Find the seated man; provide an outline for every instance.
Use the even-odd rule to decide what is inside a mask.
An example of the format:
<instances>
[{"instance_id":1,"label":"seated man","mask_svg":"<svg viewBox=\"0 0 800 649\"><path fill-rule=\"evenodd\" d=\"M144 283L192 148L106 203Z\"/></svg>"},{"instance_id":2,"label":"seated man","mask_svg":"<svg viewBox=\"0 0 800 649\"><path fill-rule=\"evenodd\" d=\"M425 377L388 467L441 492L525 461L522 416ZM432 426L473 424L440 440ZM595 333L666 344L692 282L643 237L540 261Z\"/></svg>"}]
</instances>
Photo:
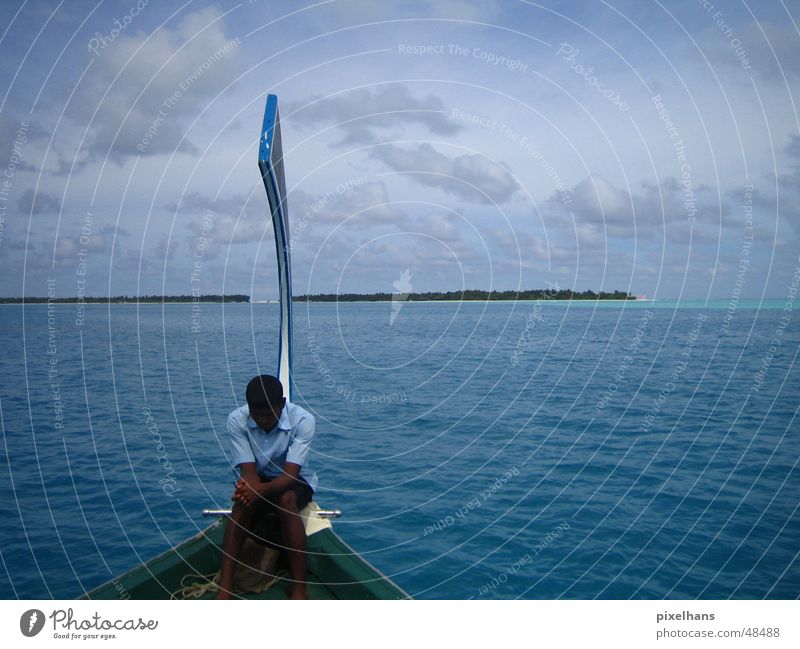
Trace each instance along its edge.
<instances>
[{"instance_id":1,"label":"seated man","mask_svg":"<svg viewBox=\"0 0 800 649\"><path fill-rule=\"evenodd\" d=\"M238 466L240 473L232 498L233 508L226 527L219 578L218 599L231 599L235 563L254 516L264 512L266 506L272 506L278 514L283 546L286 550L292 582L291 599L307 599L306 534L299 512L310 502L317 485L317 476L307 468L310 446L315 430L315 418L304 409L286 401L280 381L272 375L262 375L251 379L246 390L246 404L229 414L227 425L230 441L229 453L232 466Z\"/></svg>"}]
</instances>

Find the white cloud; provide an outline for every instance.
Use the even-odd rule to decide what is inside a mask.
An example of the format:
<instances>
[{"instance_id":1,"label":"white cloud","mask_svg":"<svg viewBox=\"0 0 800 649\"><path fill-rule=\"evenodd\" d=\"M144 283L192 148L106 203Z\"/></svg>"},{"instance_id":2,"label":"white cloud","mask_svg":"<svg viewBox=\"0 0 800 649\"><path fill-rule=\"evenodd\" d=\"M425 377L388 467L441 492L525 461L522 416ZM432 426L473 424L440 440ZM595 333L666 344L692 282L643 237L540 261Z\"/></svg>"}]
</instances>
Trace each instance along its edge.
<instances>
[{"instance_id":1,"label":"white cloud","mask_svg":"<svg viewBox=\"0 0 800 649\"><path fill-rule=\"evenodd\" d=\"M368 181L365 176L353 180L350 187L343 183L333 190L322 194L310 194L302 190L295 190L288 196L290 229L296 237L300 230L304 232L313 227L312 222L341 223L346 221L350 224L381 223L397 222L403 218L402 213L391 205L387 189L383 181Z\"/></svg>"},{"instance_id":2,"label":"white cloud","mask_svg":"<svg viewBox=\"0 0 800 649\"><path fill-rule=\"evenodd\" d=\"M91 67L68 106L67 114L84 126L97 107L97 113L92 120L88 145L89 152L95 156L109 155L118 161L125 156L152 155L177 150L188 153L196 153L194 145L183 138L187 117L197 113L234 78L238 70L238 44L226 35L219 10L209 6L184 17L175 28L162 28L150 34L123 34L94 57Z\"/></svg>"},{"instance_id":3,"label":"white cloud","mask_svg":"<svg viewBox=\"0 0 800 649\"><path fill-rule=\"evenodd\" d=\"M767 22L762 22L734 28L728 36L713 24L706 32L706 44L708 55L712 63L723 66L735 72L742 72L744 79L748 73L755 75L762 79L781 84L797 79L800 74L800 45L796 28Z\"/></svg>"},{"instance_id":4,"label":"white cloud","mask_svg":"<svg viewBox=\"0 0 800 649\"><path fill-rule=\"evenodd\" d=\"M592 173L568 191L569 201L566 205L561 194L554 193L548 201L549 220L557 231L577 233L582 246L599 247L607 236L630 240L637 236L647 241L659 239L664 231L672 241L688 240L690 212L686 203L690 196L693 201L694 240L714 241L720 228L730 225L742 225L732 219L728 203L718 198L715 190L707 186L691 187L691 194L686 194L686 188L673 177L665 178L658 183L640 182L640 191L633 193L617 188L601 174Z\"/></svg>"},{"instance_id":5,"label":"white cloud","mask_svg":"<svg viewBox=\"0 0 800 649\"><path fill-rule=\"evenodd\" d=\"M406 85L391 83L375 88L363 88L328 97L313 97L307 101L291 103L287 106L291 124L309 128L317 128L323 125L334 124L343 134L343 138L332 146L348 146L374 143L380 140L379 132L400 133L403 127L416 124L425 126L431 133L443 136L455 135L464 127L448 118L442 99L430 93L423 98L413 97Z\"/></svg>"},{"instance_id":6,"label":"white cloud","mask_svg":"<svg viewBox=\"0 0 800 649\"><path fill-rule=\"evenodd\" d=\"M42 191L36 192L31 189L27 189L21 196L17 203L18 208L22 214L32 214L36 215L56 213L61 212L61 202L59 198L47 192Z\"/></svg>"},{"instance_id":7,"label":"white cloud","mask_svg":"<svg viewBox=\"0 0 800 649\"><path fill-rule=\"evenodd\" d=\"M467 201L488 204L497 203L501 204L510 201L518 189L518 185L507 168L502 163L494 162L483 156L474 154L467 154L451 158L439 152L429 144L423 144L407 148L391 144L375 147L370 154L371 158L381 161L393 170L408 174L410 178L424 185L438 188Z\"/></svg>"},{"instance_id":8,"label":"white cloud","mask_svg":"<svg viewBox=\"0 0 800 649\"><path fill-rule=\"evenodd\" d=\"M14 165L9 173L16 173L22 171L36 171L35 167L29 163L27 159L31 140L43 138L43 133L39 127L29 122L18 121L6 112L1 112L0 117L0 168L4 174L9 165Z\"/></svg>"}]
</instances>

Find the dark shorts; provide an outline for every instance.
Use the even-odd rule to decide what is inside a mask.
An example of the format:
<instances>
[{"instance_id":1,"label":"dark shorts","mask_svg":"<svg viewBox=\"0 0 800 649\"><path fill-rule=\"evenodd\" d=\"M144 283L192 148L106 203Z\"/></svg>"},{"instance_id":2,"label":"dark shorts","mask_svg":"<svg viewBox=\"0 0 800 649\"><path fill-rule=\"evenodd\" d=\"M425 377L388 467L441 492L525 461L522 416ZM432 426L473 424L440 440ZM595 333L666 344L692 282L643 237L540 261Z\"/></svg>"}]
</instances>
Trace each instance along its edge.
<instances>
[{"instance_id":1,"label":"dark shorts","mask_svg":"<svg viewBox=\"0 0 800 649\"><path fill-rule=\"evenodd\" d=\"M262 542L277 543L280 538L280 532L278 528L277 506L268 500L259 498L256 503L254 512L248 527L249 533ZM296 496L298 510L304 509L313 498L313 490L303 478L299 477L292 488ZM262 480L270 481L262 477Z\"/></svg>"},{"instance_id":2,"label":"dark shorts","mask_svg":"<svg viewBox=\"0 0 800 649\"><path fill-rule=\"evenodd\" d=\"M298 510L301 510L306 507L313 498L314 492L310 485L302 477L298 477L292 488L296 497ZM274 505L268 501L262 499L262 502L266 508L274 509ZM268 482L271 480L262 477L263 482Z\"/></svg>"}]
</instances>

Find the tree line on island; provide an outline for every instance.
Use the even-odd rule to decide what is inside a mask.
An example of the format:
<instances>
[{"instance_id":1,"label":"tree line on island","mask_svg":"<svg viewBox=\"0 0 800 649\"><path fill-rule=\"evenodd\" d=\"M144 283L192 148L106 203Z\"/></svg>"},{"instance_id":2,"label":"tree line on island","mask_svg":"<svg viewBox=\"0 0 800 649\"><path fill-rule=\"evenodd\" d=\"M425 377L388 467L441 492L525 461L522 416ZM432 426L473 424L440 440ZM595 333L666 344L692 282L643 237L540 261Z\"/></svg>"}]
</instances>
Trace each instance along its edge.
<instances>
[{"instance_id":1,"label":"tree line on island","mask_svg":"<svg viewBox=\"0 0 800 649\"><path fill-rule=\"evenodd\" d=\"M538 289L519 291L487 291L475 289L460 291L413 293L404 294L390 293L357 294L353 293L301 295L292 297L294 301L322 302L377 301L388 301L397 300L399 295L406 301L476 301L499 300L636 300L635 296L623 291L616 291L610 292L602 291L598 293L590 290L582 291L574 291L570 289Z\"/></svg>"},{"instance_id":2,"label":"tree line on island","mask_svg":"<svg viewBox=\"0 0 800 649\"><path fill-rule=\"evenodd\" d=\"M293 296L293 301L318 302L375 302L396 300L400 297L405 301L467 301L512 300L636 300L635 296L623 291L574 291L570 289L537 289L521 291L488 291L471 289L461 291L411 293L406 294L392 293L381 293L363 294L359 293L317 294ZM74 297L0 297L0 304L55 303L204 303L250 303L250 296L242 294L230 295L185 295L163 296L158 295L102 297L98 296L78 298Z\"/></svg>"},{"instance_id":3,"label":"tree line on island","mask_svg":"<svg viewBox=\"0 0 800 649\"><path fill-rule=\"evenodd\" d=\"M166 296L156 295L130 296L126 295L110 297L105 296L69 297L4 297L0 298L0 304L45 303L185 303L202 302L206 303L213 302L250 302L250 296L242 294L232 295L182 295Z\"/></svg>"}]
</instances>

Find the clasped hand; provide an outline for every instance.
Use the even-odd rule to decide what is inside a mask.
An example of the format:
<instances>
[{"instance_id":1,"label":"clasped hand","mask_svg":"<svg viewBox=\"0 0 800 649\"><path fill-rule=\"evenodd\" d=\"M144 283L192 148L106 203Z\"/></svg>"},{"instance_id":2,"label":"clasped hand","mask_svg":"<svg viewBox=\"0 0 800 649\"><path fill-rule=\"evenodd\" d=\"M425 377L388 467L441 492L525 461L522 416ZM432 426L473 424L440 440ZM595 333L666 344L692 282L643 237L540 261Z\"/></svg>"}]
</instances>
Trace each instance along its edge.
<instances>
[{"instance_id":1,"label":"clasped hand","mask_svg":"<svg viewBox=\"0 0 800 649\"><path fill-rule=\"evenodd\" d=\"M255 481L249 482L243 479L239 479L236 484L235 491L231 499L231 500L244 506L248 507L256 503L261 497L259 489L261 484L260 481Z\"/></svg>"}]
</instances>

